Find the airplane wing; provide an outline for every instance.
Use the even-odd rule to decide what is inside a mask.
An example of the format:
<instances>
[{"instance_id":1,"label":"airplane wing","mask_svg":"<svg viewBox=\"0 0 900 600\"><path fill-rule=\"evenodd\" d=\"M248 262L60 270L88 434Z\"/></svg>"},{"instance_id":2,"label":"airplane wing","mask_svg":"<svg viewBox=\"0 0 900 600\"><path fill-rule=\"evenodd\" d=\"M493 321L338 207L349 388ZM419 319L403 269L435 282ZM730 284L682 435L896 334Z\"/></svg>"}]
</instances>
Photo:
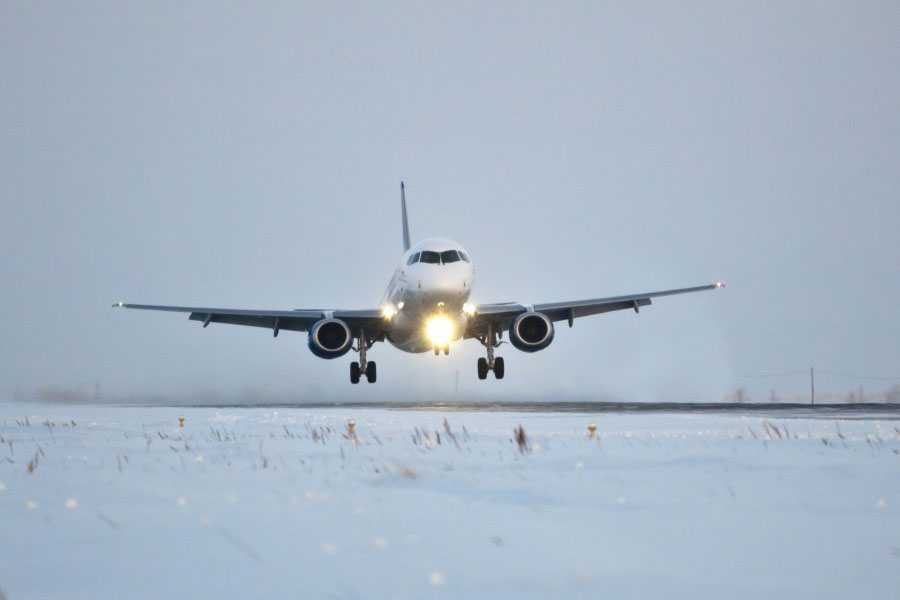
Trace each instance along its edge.
<instances>
[{"instance_id":1,"label":"airplane wing","mask_svg":"<svg viewBox=\"0 0 900 600\"><path fill-rule=\"evenodd\" d=\"M475 314L470 320L465 336L466 338L483 336L488 324L496 332L501 332L509 327L513 320L521 313L533 311L545 314L553 321L567 320L571 328L575 318L630 308L639 313L639 307L652 305L651 298L718 289L725 286L722 282L708 285L605 298L526 305L517 303L484 304L475 306Z\"/></svg>"},{"instance_id":2,"label":"airplane wing","mask_svg":"<svg viewBox=\"0 0 900 600\"><path fill-rule=\"evenodd\" d=\"M370 340L383 341L387 331L382 311L377 309L367 310L321 310L317 309L305 310L252 310L134 304L119 302L112 307L120 308L189 313L189 320L201 321L205 327L212 323L220 323L264 328L273 330L273 335L277 336L280 330L307 331L320 319L332 317L346 321L353 335L358 337L360 330L365 329L366 337Z\"/></svg>"}]
</instances>

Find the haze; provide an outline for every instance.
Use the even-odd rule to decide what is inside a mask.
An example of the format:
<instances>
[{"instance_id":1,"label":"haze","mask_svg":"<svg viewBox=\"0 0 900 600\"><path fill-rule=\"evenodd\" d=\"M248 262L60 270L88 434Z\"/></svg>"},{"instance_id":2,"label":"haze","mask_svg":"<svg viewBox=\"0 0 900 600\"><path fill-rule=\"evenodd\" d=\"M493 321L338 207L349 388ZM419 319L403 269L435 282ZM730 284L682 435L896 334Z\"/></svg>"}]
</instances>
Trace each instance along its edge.
<instances>
[{"instance_id":1,"label":"haze","mask_svg":"<svg viewBox=\"0 0 900 600\"><path fill-rule=\"evenodd\" d=\"M897 268L900 185L900 4L885 3L483 3L296 4L4 2L0 7L0 315L0 399L51 389L74 389L108 398L315 400L498 398L719 401L740 385L759 395L803 393L806 376L749 380L738 376L808 368L878 377L900 376L900 275ZM726 281L725 291L658 300L646 310L598 316L561 327L548 350L529 356L505 345L506 380L478 382L474 363L483 350L475 341L455 344L449 357L406 355L383 343L369 354L380 365L377 385L352 387L347 380L349 357L324 362L307 351L305 335L217 325L205 329L181 315L114 312L114 301L250 308L375 307L400 254L399 183L406 180L412 237L447 236L466 246L476 266L475 302L541 302L623 294ZM821 376L822 391L888 386L890 382Z\"/></svg>"}]
</instances>

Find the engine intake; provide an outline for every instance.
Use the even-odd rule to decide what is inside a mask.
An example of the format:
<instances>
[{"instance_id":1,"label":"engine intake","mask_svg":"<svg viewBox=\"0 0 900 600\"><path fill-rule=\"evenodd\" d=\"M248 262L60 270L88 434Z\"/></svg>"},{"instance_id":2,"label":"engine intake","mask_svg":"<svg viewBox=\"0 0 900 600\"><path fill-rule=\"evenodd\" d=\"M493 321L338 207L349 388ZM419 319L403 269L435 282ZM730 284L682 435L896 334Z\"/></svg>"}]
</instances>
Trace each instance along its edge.
<instances>
[{"instance_id":1,"label":"engine intake","mask_svg":"<svg viewBox=\"0 0 900 600\"><path fill-rule=\"evenodd\" d=\"M315 323L308 333L308 346L312 353L321 358L332 359L342 356L350 350L353 342L353 336L349 327L343 320L333 319L323 319Z\"/></svg>"},{"instance_id":2,"label":"engine intake","mask_svg":"<svg viewBox=\"0 0 900 600\"><path fill-rule=\"evenodd\" d=\"M550 345L554 336L554 328L551 320L544 313L531 312L519 315L511 324L509 332L511 342L517 349L527 352L535 352L543 349Z\"/></svg>"}]
</instances>

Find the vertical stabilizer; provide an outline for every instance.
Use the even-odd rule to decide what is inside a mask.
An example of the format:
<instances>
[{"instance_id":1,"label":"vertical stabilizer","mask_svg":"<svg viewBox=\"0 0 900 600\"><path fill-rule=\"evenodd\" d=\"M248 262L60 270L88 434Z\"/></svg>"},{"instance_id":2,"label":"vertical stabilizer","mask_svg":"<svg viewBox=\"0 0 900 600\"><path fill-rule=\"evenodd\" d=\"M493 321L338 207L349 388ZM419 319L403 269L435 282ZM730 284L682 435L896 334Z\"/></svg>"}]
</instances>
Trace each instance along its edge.
<instances>
[{"instance_id":1,"label":"vertical stabilizer","mask_svg":"<svg viewBox=\"0 0 900 600\"><path fill-rule=\"evenodd\" d=\"M402 219L403 247L404 252L410 248L410 239L407 214L407 210L405 196L405 187L403 182L401 180L401 197Z\"/></svg>"}]
</instances>

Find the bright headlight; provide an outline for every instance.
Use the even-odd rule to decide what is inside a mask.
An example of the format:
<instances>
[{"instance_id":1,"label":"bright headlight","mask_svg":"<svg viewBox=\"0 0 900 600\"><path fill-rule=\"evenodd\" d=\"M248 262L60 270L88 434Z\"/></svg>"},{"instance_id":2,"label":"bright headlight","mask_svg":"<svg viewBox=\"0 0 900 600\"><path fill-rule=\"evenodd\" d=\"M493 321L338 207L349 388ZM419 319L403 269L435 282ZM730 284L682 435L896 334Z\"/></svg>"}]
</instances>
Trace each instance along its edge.
<instances>
[{"instance_id":1,"label":"bright headlight","mask_svg":"<svg viewBox=\"0 0 900 600\"><path fill-rule=\"evenodd\" d=\"M442 347L447 345L451 340L453 336L453 323L446 316L434 316L427 323L426 332L429 339L435 347Z\"/></svg>"},{"instance_id":2,"label":"bright headlight","mask_svg":"<svg viewBox=\"0 0 900 600\"><path fill-rule=\"evenodd\" d=\"M383 318L387 320L391 320L397 314L397 310L391 305L389 304L384 306L382 310L382 314Z\"/></svg>"}]
</instances>

